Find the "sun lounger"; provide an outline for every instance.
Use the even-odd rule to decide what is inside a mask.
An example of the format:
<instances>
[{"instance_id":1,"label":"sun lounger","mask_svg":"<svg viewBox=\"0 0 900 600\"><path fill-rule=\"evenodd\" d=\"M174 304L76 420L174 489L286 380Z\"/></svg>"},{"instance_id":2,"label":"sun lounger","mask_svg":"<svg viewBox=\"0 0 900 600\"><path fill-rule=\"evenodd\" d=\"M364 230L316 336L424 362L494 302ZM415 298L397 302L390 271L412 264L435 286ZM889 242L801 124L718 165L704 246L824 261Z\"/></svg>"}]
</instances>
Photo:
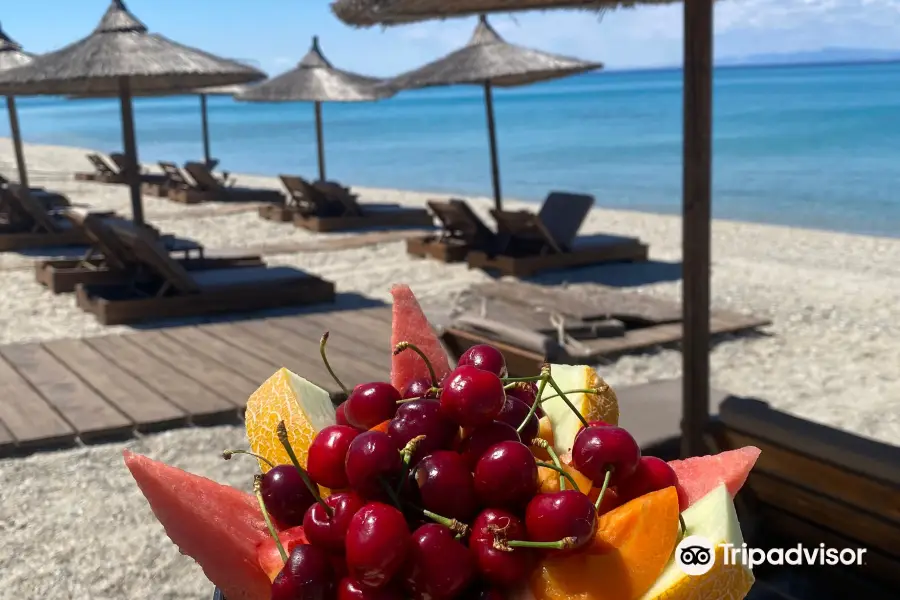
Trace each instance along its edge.
<instances>
[{"instance_id":1,"label":"sun lounger","mask_svg":"<svg viewBox=\"0 0 900 600\"><path fill-rule=\"evenodd\" d=\"M852 570L870 583L884 583L894 594L882 596L857 587L857 597L900 597L900 448L866 439L775 410L763 401L729 397L719 407L719 418L710 437L715 451L754 445L763 451L740 497L747 501L739 507L748 544L755 547L794 547L799 542L811 551L821 544L833 548L865 549L864 564L844 569L828 566L815 570L814 576L826 584L830 575Z\"/></svg>"},{"instance_id":2,"label":"sun lounger","mask_svg":"<svg viewBox=\"0 0 900 600\"><path fill-rule=\"evenodd\" d=\"M207 315L231 312L243 312L282 307L333 302L335 296L334 285L310 274L289 267L246 267L191 271L170 257L165 248L150 235L138 228L122 228L115 225L109 227L152 276L148 279L131 281L126 285L77 285L76 292L77 304L83 309L94 314L100 322L107 325L132 323L157 319Z\"/></svg>"},{"instance_id":3,"label":"sun lounger","mask_svg":"<svg viewBox=\"0 0 900 600\"><path fill-rule=\"evenodd\" d=\"M81 181L92 181L102 183L113 183L117 184L125 182L124 176L120 169L113 163L100 154L94 153L90 153L85 156L94 168L94 172L83 172L75 173L75 179Z\"/></svg>"},{"instance_id":4,"label":"sun lounger","mask_svg":"<svg viewBox=\"0 0 900 600\"><path fill-rule=\"evenodd\" d=\"M207 201L226 201L272 203L284 203L284 196L280 191L271 189L238 187L231 182L217 178L206 165L196 162L187 162L184 169L193 181L188 183L188 187L180 187L169 191L169 198L176 201L186 203L195 203Z\"/></svg>"},{"instance_id":5,"label":"sun lounger","mask_svg":"<svg viewBox=\"0 0 900 600\"><path fill-rule=\"evenodd\" d=\"M31 196L37 200L49 210L68 206L71 204L68 198L61 193L49 191L41 187L31 187L29 190ZM8 188L13 185L13 189L18 190L20 186L16 183L11 181L0 173L0 188ZM5 210L3 207L0 211Z\"/></svg>"},{"instance_id":6,"label":"sun lounger","mask_svg":"<svg viewBox=\"0 0 900 600\"><path fill-rule=\"evenodd\" d=\"M126 284L134 278L146 275L140 261L118 238L110 226L135 227L130 222L115 216L74 210L69 210L64 213L76 226L83 229L91 244L90 249L80 258L76 259L39 261L35 264L36 280L56 294L73 292L78 284ZM232 268L264 265L259 255L236 256L225 258L212 258L205 256L204 246L196 242L170 235L161 235L150 228L146 230L187 270L199 270L219 268Z\"/></svg>"},{"instance_id":7,"label":"sun lounger","mask_svg":"<svg viewBox=\"0 0 900 600\"><path fill-rule=\"evenodd\" d=\"M491 211L497 223L498 243L492 251L474 250L468 253L467 260L470 267L499 272L499 274L526 277L545 271L588 266L612 262L631 262L648 260L648 247L637 238L609 235L577 236L578 232L594 203L593 196L556 192L551 192L538 214L527 211Z\"/></svg>"},{"instance_id":8,"label":"sun lounger","mask_svg":"<svg viewBox=\"0 0 900 600\"><path fill-rule=\"evenodd\" d=\"M0 197L4 206L8 208L8 212L3 215L3 222L0 222L0 251L10 251L36 248L87 245L88 241L81 230L73 227L70 221L64 218L57 209L48 210L43 203L19 186L12 184L4 188L0 187Z\"/></svg>"},{"instance_id":9,"label":"sun lounger","mask_svg":"<svg viewBox=\"0 0 900 600\"><path fill-rule=\"evenodd\" d=\"M679 304L632 292L596 285L578 291L511 280L479 284L470 288L450 325L442 331L442 340L450 353L457 357L474 344L493 344L504 353L509 371L516 376L526 376L538 370L543 362L578 364L595 364L602 359L678 344L683 337L681 308ZM709 321L714 334L736 333L751 330L768 324L767 320L716 310Z\"/></svg>"},{"instance_id":10,"label":"sun lounger","mask_svg":"<svg viewBox=\"0 0 900 600\"><path fill-rule=\"evenodd\" d=\"M441 232L407 240L407 253L421 258L431 257L445 263L459 262L465 260L470 250L481 250L489 253L497 242L496 234L478 217L465 200L451 199L447 201L428 201L427 205L430 211L437 219L441 226Z\"/></svg>"},{"instance_id":11,"label":"sun lounger","mask_svg":"<svg viewBox=\"0 0 900 600\"><path fill-rule=\"evenodd\" d=\"M318 182L311 184L299 177L293 177L288 179L292 186L297 186L298 192L290 188L292 201L296 203L293 215L293 221L296 226L316 232L328 232L356 230L370 228L433 227L432 218L425 209L403 207L399 204L381 203L359 203L356 195L352 194L349 189L334 182Z\"/></svg>"}]
</instances>

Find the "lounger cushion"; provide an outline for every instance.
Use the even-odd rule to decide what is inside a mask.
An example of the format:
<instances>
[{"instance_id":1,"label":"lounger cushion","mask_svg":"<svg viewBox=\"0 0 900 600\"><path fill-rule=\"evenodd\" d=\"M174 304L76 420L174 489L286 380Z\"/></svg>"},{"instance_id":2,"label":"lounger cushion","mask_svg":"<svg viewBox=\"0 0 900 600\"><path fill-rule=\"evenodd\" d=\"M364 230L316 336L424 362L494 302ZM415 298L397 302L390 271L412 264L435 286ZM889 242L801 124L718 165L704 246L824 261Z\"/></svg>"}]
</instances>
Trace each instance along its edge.
<instances>
[{"instance_id":1,"label":"lounger cushion","mask_svg":"<svg viewBox=\"0 0 900 600\"><path fill-rule=\"evenodd\" d=\"M255 284L272 284L307 279L309 275L296 269L288 267L244 267L236 268L214 269L190 273L193 281L204 290L242 286L247 286Z\"/></svg>"}]
</instances>

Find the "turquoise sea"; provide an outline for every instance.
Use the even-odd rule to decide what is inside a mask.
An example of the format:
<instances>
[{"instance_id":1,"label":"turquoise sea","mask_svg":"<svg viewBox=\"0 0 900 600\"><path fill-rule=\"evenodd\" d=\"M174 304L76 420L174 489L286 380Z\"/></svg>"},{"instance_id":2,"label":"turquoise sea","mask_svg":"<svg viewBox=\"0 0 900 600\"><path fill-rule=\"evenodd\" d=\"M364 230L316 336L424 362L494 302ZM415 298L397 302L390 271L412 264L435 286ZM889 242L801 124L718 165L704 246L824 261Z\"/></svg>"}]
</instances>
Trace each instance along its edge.
<instances>
[{"instance_id":1,"label":"turquoise sea","mask_svg":"<svg viewBox=\"0 0 900 600\"><path fill-rule=\"evenodd\" d=\"M725 68L716 70L714 143L714 214L718 217L900 237L900 64L859 65ZM680 211L681 161L681 73L675 70L598 73L496 93L495 102L504 195L539 202L551 188L592 193L600 206L668 213ZM324 107L329 178L359 185L490 195L490 175L483 100L479 87L452 87L403 93L390 100L369 104L333 104ZM209 99L212 152L226 171L266 174L295 173L316 176L315 137L311 104L243 104L225 96ZM81 146L111 151L121 149L118 101L39 98L19 100L24 140L31 142ZM195 96L137 100L135 109L141 161L198 159L201 155L199 101ZM9 135L6 115L0 110L0 135Z\"/></svg>"}]
</instances>

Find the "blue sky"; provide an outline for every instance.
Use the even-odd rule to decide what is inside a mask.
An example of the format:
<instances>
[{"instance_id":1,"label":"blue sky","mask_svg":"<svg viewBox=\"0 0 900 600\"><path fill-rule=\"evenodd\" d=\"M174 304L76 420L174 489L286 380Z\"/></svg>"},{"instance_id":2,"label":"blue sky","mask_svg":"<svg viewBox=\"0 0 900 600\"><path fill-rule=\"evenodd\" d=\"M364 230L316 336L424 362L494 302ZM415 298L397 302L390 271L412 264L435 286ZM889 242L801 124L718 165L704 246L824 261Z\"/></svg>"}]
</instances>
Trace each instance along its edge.
<instances>
[{"instance_id":1,"label":"blue sky","mask_svg":"<svg viewBox=\"0 0 900 600\"><path fill-rule=\"evenodd\" d=\"M390 75L423 64L465 43L475 23L472 19L426 23L388 29L355 30L341 24L330 12L325 0L127 0L127 5L154 32L223 56L251 60L272 75L290 68L307 51L312 34L319 34L325 55L338 67L375 75ZM887 49L900 47L900 0L723 0L716 8L716 53L723 57L738 57L752 54L815 50L828 46ZM602 61L609 67L643 67L676 64L681 56L681 5L619 10L600 19L595 14L565 11L494 16L492 23L509 41L549 51ZM31 52L45 52L68 44L90 33L108 5L109 0L32 0L25 2L6 1L8 7L0 11L0 21L7 33Z\"/></svg>"}]
</instances>

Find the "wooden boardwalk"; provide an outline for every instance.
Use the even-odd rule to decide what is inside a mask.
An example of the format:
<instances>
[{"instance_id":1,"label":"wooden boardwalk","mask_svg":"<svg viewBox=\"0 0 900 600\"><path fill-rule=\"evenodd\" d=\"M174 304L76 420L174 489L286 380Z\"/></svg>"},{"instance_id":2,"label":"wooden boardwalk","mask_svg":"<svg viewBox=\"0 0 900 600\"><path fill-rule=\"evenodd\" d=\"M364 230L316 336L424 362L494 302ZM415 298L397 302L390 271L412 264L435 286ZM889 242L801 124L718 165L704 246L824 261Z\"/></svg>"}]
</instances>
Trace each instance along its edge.
<instances>
[{"instance_id":1,"label":"wooden boardwalk","mask_svg":"<svg viewBox=\"0 0 900 600\"><path fill-rule=\"evenodd\" d=\"M315 311L286 316L156 329L123 335L0 346L0 457L85 443L123 439L138 433L157 431L190 424L237 423L248 396L282 365L329 390L337 389L319 357L318 342L323 332L331 331L327 352L333 367L346 385L388 378L390 365L390 306L382 305L342 311L329 305L330 312Z\"/></svg>"}]
</instances>

